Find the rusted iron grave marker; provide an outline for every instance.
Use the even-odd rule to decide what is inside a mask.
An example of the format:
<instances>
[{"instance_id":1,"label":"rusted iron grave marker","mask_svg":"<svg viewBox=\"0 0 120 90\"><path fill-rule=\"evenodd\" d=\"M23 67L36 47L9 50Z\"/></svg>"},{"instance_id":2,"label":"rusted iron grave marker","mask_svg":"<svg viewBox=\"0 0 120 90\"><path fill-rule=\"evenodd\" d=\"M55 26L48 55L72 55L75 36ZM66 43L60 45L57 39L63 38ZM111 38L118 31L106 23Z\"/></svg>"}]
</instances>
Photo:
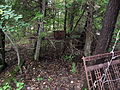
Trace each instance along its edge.
<instances>
[{"instance_id":1,"label":"rusted iron grave marker","mask_svg":"<svg viewBox=\"0 0 120 90\"><path fill-rule=\"evenodd\" d=\"M111 64L106 74L106 78L104 82L103 81L102 77L103 77L105 71L108 66L109 63L108 63L110 60L112 56L112 53L108 53L96 55L95 56L83 57L84 64L86 75L87 82L89 90L120 90L120 51L116 51L115 53L114 51L114 56L117 57L113 59ZM96 82L97 81L99 82Z\"/></svg>"}]
</instances>

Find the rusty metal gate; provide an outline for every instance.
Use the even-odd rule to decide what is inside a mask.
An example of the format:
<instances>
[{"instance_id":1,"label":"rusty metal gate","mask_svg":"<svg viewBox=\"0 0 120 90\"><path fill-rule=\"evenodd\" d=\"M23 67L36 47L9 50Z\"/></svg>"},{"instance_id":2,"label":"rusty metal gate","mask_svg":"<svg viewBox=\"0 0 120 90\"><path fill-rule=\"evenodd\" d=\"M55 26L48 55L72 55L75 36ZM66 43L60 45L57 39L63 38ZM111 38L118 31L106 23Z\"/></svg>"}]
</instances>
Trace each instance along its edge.
<instances>
[{"instance_id":1,"label":"rusty metal gate","mask_svg":"<svg viewBox=\"0 0 120 90\"><path fill-rule=\"evenodd\" d=\"M111 64L106 74L104 74L105 71L108 66L109 62L112 57L112 53L108 53L96 55L95 56L83 57L84 64L86 75L87 82L89 90L120 90L120 51L118 51L114 52L115 59L114 57ZM106 77L103 83L104 76Z\"/></svg>"}]
</instances>

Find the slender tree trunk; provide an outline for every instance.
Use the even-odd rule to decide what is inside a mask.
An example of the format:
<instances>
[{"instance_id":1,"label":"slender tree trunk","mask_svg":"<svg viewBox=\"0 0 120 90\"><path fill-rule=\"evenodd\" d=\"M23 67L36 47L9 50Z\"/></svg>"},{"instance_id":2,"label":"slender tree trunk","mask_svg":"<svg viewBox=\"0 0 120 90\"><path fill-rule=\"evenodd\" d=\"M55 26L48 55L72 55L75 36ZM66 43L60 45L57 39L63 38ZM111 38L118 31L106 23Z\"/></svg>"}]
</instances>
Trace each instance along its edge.
<instances>
[{"instance_id":1,"label":"slender tree trunk","mask_svg":"<svg viewBox=\"0 0 120 90\"><path fill-rule=\"evenodd\" d=\"M57 29L60 29L60 16L59 11L58 9L57 15L58 21L57 25Z\"/></svg>"},{"instance_id":2,"label":"slender tree trunk","mask_svg":"<svg viewBox=\"0 0 120 90\"><path fill-rule=\"evenodd\" d=\"M70 18L70 31L72 31L74 22L74 13L71 13Z\"/></svg>"},{"instance_id":3,"label":"slender tree trunk","mask_svg":"<svg viewBox=\"0 0 120 90\"><path fill-rule=\"evenodd\" d=\"M38 34L37 41L36 45L35 50L34 60L39 60L40 55L40 51L41 41L40 35L42 30L41 29L42 25L40 24L38 24Z\"/></svg>"},{"instance_id":4,"label":"slender tree trunk","mask_svg":"<svg viewBox=\"0 0 120 90\"><path fill-rule=\"evenodd\" d=\"M67 27L67 13L69 12L67 11L67 6L66 6L67 3L66 0L65 0L64 32L65 32L65 38L66 38L66 27ZM64 43L64 45L63 45L63 52L62 53L64 53L66 49L67 48L66 45L65 45L66 43ZM64 39L64 40L66 40ZM66 41L65 41L66 42Z\"/></svg>"},{"instance_id":5,"label":"slender tree trunk","mask_svg":"<svg viewBox=\"0 0 120 90\"><path fill-rule=\"evenodd\" d=\"M66 0L65 1L65 11L64 24L64 31L66 34L66 30L67 18L67 9L66 4Z\"/></svg>"},{"instance_id":6,"label":"slender tree trunk","mask_svg":"<svg viewBox=\"0 0 120 90\"><path fill-rule=\"evenodd\" d=\"M53 30L57 29L56 28L56 22L55 24L56 16L55 18L56 14L56 11L53 7L53 17L54 15L53 20ZM54 3L53 2L53 4L54 4Z\"/></svg>"},{"instance_id":7,"label":"slender tree trunk","mask_svg":"<svg viewBox=\"0 0 120 90\"><path fill-rule=\"evenodd\" d=\"M85 7L82 13L76 22L74 28L71 30L74 31L82 18L86 10L86 7L88 6L83 6Z\"/></svg>"},{"instance_id":8,"label":"slender tree trunk","mask_svg":"<svg viewBox=\"0 0 120 90\"><path fill-rule=\"evenodd\" d=\"M71 35L74 31L82 18L86 10L87 5L84 5L84 8L82 13L76 22L70 34Z\"/></svg>"},{"instance_id":9,"label":"slender tree trunk","mask_svg":"<svg viewBox=\"0 0 120 90\"><path fill-rule=\"evenodd\" d=\"M37 42L35 47L35 51L34 60L39 60L40 56L40 52L41 40L41 32L45 31L44 30L44 26L43 21L44 17L43 18L41 18L38 22L38 33ZM45 4L46 4L44 0L40 0L39 3L39 7L40 9L39 10L41 14L42 12L43 16L45 15Z\"/></svg>"},{"instance_id":10,"label":"slender tree trunk","mask_svg":"<svg viewBox=\"0 0 120 90\"><path fill-rule=\"evenodd\" d=\"M91 47L93 40L93 29L92 31L93 27L92 29L93 23L93 5L94 5L92 1L90 1L87 9L87 19L85 27L86 38L85 42L84 51L84 55L86 56L90 56L91 54Z\"/></svg>"},{"instance_id":11,"label":"slender tree trunk","mask_svg":"<svg viewBox=\"0 0 120 90\"><path fill-rule=\"evenodd\" d=\"M4 67L5 69L5 36L1 28L0 31L0 73Z\"/></svg>"},{"instance_id":12,"label":"slender tree trunk","mask_svg":"<svg viewBox=\"0 0 120 90\"><path fill-rule=\"evenodd\" d=\"M118 15L120 8L120 0L109 0L109 2L107 8L106 13L104 18L103 27L101 31L100 36L98 40L98 42L96 48L94 52L94 54L98 54L107 52L107 50L109 46L112 36L114 30Z\"/></svg>"},{"instance_id":13,"label":"slender tree trunk","mask_svg":"<svg viewBox=\"0 0 120 90\"><path fill-rule=\"evenodd\" d=\"M70 9L69 14L68 12L69 18L69 25L70 29L69 27L70 31L72 31L74 23L75 14L76 6L75 8L76 2L77 1L73 1L72 6Z\"/></svg>"}]
</instances>

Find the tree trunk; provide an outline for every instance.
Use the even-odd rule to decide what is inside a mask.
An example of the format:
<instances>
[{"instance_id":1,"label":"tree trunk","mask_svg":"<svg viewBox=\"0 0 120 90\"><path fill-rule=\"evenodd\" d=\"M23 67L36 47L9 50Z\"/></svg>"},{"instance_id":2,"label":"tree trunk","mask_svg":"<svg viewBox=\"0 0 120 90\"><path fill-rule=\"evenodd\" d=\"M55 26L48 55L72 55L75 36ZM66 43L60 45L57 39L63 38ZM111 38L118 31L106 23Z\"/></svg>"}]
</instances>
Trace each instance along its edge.
<instances>
[{"instance_id":1,"label":"tree trunk","mask_svg":"<svg viewBox=\"0 0 120 90\"><path fill-rule=\"evenodd\" d=\"M53 28L51 29L55 30L56 28L55 24L56 25L55 21L56 11L53 7L53 14L54 12L53 16L54 14L53 21Z\"/></svg>"},{"instance_id":2,"label":"tree trunk","mask_svg":"<svg viewBox=\"0 0 120 90\"><path fill-rule=\"evenodd\" d=\"M93 12L94 8L93 7L94 5L92 1L90 1L87 9L87 19L85 27L86 38L85 42L84 51L84 55L86 56L90 56L91 54L91 47L93 40L93 29L92 31L93 27L92 29L93 24L92 26L93 22Z\"/></svg>"},{"instance_id":3,"label":"tree trunk","mask_svg":"<svg viewBox=\"0 0 120 90\"><path fill-rule=\"evenodd\" d=\"M70 28L69 27L70 31L72 31L74 23L75 16L75 12L76 6L75 8L76 2L77 1L73 1L71 8L69 8L70 10L68 14L69 18L68 16L69 20L69 26Z\"/></svg>"},{"instance_id":4,"label":"tree trunk","mask_svg":"<svg viewBox=\"0 0 120 90\"><path fill-rule=\"evenodd\" d=\"M1 28L0 30L0 73L5 67L5 36Z\"/></svg>"},{"instance_id":5,"label":"tree trunk","mask_svg":"<svg viewBox=\"0 0 120 90\"><path fill-rule=\"evenodd\" d=\"M42 29L41 27L43 26L40 24L38 24L38 32L37 41L36 45L35 50L34 60L39 60L40 54L40 52L41 40L40 36Z\"/></svg>"},{"instance_id":6,"label":"tree trunk","mask_svg":"<svg viewBox=\"0 0 120 90\"><path fill-rule=\"evenodd\" d=\"M114 30L118 15L120 8L120 0L109 0L109 2L106 12L103 23L103 27L101 31L100 36L98 39L98 42L96 48L94 52L94 54L98 54L107 52L107 50L109 46L112 36Z\"/></svg>"},{"instance_id":7,"label":"tree trunk","mask_svg":"<svg viewBox=\"0 0 120 90\"><path fill-rule=\"evenodd\" d=\"M39 60L40 56L40 52L41 40L41 32L45 31L44 30L44 28L43 19L45 17L41 18L38 22L39 23L38 26L38 33L37 42L35 46L35 49L34 60ZM39 6L40 10L39 8L40 13L42 13L44 17L45 13L45 6L46 4L44 0L40 0L39 2Z\"/></svg>"},{"instance_id":8,"label":"tree trunk","mask_svg":"<svg viewBox=\"0 0 120 90\"><path fill-rule=\"evenodd\" d=\"M86 6L83 7L85 7L82 13L75 24L74 28L71 30L74 31L82 18L85 12L86 8Z\"/></svg>"},{"instance_id":9,"label":"tree trunk","mask_svg":"<svg viewBox=\"0 0 120 90\"><path fill-rule=\"evenodd\" d=\"M70 18L70 25L69 23L70 27L70 31L72 31L74 22L74 13L71 13Z\"/></svg>"},{"instance_id":10,"label":"tree trunk","mask_svg":"<svg viewBox=\"0 0 120 90\"><path fill-rule=\"evenodd\" d=\"M65 10L64 23L64 30L66 34L66 30L67 18L67 9L66 4L66 0L65 1Z\"/></svg>"}]
</instances>

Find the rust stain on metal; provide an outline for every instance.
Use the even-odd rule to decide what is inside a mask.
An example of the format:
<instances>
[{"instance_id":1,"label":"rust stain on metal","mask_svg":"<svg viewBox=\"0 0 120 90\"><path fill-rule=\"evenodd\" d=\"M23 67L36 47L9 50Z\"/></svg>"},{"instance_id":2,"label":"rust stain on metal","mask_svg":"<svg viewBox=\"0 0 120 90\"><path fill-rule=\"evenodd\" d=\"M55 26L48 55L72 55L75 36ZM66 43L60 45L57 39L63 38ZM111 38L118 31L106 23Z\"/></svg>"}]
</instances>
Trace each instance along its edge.
<instances>
[{"instance_id":1,"label":"rust stain on metal","mask_svg":"<svg viewBox=\"0 0 120 90\"><path fill-rule=\"evenodd\" d=\"M120 90L120 79L117 78L120 78L120 51L117 51L113 54L118 57L114 59L111 64L106 75L106 82L102 83L104 82L100 81L96 83L96 87L94 87L94 82L100 79L104 73L104 72L108 65L108 62L106 61L98 64L96 63L88 65L88 63L91 63L93 61L97 62L98 60L99 58L99 60L102 59L100 60L107 59L111 59L109 58L113 55L110 53L108 53L96 55L87 57L84 57L82 58L84 63L84 67L85 69L87 82L89 90ZM119 80L116 80L117 79Z\"/></svg>"}]
</instances>

